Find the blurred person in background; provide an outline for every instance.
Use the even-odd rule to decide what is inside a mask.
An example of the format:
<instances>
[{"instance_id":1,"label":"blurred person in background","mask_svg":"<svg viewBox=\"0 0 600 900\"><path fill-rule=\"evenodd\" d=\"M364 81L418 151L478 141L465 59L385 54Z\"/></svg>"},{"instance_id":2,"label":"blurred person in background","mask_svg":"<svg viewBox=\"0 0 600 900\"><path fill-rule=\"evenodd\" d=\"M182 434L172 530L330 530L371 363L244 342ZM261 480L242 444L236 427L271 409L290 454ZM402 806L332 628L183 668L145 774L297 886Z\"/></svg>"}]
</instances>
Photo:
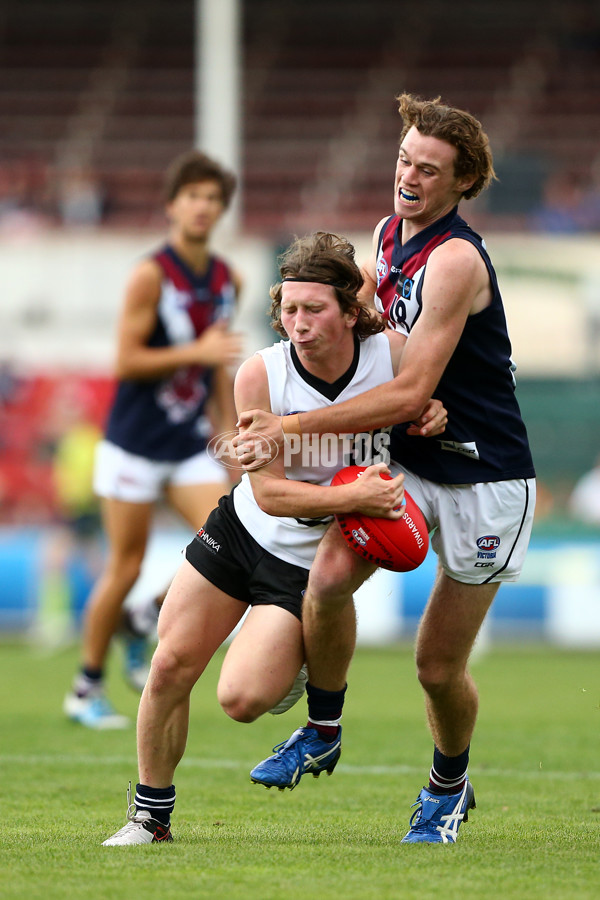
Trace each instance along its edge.
<instances>
[{"instance_id":1,"label":"blurred person in background","mask_svg":"<svg viewBox=\"0 0 600 900\"><path fill-rule=\"evenodd\" d=\"M539 208L535 210L531 218L531 227L536 231L548 233L567 234L576 233L584 230L582 212L582 205L585 195L584 187L580 179L576 174L569 171L559 170L550 174L544 186L543 199Z\"/></svg>"},{"instance_id":2,"label":"blurred person in background","mask_svg":"<svg viewBox=\"0 0 600 900\"><path fill-rule=\"evenodd\" d=\"M15 161L0 161L0 234L5 238L26 238L37 234L47 227L50 221L43 200L47 188L48 174L46 166L36 158L23 158Z\"/></svg>"},{"instance_id":3,"label":"blurred person in background","mask_svg":"<svg viewBox=\"0 0 600 900\"><path fill-rule=\"evenodd\" d=\"M56 510L55 517L43 546L37 618L33 626L32 638L44 647L56 647L74 639L76 614L75 592L72 581L73 568L78 565L92 578L98 577L101 567L102 538L99 502L93 488L94 453L102 434L92 411L97 397L82 381L66 378L57 381L52 396L45 409L45 436L51 456L51 468Z\"/></svg>"},{"instance_id":4,"label":"blurred person in background","mask_svg":"<svg viewBox=\"0 0 600 900\"><path fill-rule=\"evenodd\" d=\"M572 517L590 526L600 527L600 454L593 468L578 480L569 498L568 505L569 511Z\"/></svg>"},{"instance_id":5,"label":"blurred person in background","mask_svg":"<svg viewBox=\"0 0 600 900\"><path fill-rule=\"evenodd\" d=\"M60 220L66 227L83 228L95 228L101 224L105 206L105 199L103 190L92 169L85 166L72 164L61 167L58 172L57 183L57 203Z\"/></svg>"},{"instance_id":6,"label":"blurred person in background","mask_svg":"<svg viewBox=\"0 0 600 900\"><path fill-rule=\"evenodd\" d=\"M167 243L135 267L127 287L119 327L116 357L117 388L103 440L98 444L93 485L101 500L102 520L108 543L108 556L102 574L93 589L85 609L81 666L64 701L64 713L72 720L93 729L125 728L130 720L115 712L105 693L105 665L112 637L124 626L123 603L141 572L156 503L163 498L196 531L238 474L235 468L224 468L209 455L206 448L212 435L234 429L235 417L230 366L240 360L242 338L228 329L240 288L239 279L222 259L210 252L209 241L213 229L228 206L235 189L235 177L214 160L194 150L173 161L166 176L166 212L170 227ZM145 636L154 627L165 592L126 619L126 673L132 686L141 691L146 679Z\"/></svg>"},{"instance_id":7,"label":"blurred person in background","mask_svg":"<svg viewBox=\"0 0 600 900\"><path fill-rule=\"evenodd\" d=\"M593 164L591 178L585 178L577 172L568 169L553 171L548 177L544 186L543 199L539 208L534 211L530 219L532 229L543 233L566 234L587 233L597 231L600 225L600 154Z\"/></svg>"}]
</instances>

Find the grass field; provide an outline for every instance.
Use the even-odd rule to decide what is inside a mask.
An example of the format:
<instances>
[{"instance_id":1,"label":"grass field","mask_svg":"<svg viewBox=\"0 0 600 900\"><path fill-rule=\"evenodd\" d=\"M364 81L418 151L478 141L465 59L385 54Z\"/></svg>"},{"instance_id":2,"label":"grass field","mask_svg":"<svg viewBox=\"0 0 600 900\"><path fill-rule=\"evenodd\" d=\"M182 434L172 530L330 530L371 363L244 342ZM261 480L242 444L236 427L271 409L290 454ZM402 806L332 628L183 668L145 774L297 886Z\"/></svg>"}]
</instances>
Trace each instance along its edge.
<instances>
[{"instance_id":1,"label":"grass field","mask_svg":"<svg viewBox=\"0 0 600 900\"><path fill-rule=\"evenodd\" d=\"M194 695L188 752L178 771L173 844L125 848L101 848L101 841L124 823L126 782L136 782L134 732L93 733L67 722L61 715L62 698L74 671L77 655L73 648L46 657L16 643L0 643L0 682L3 686L0 743L2 838L0 842L0 897L8 898L196 898L262 900L429 898L597 898L600 894L600 667L597 655L527 647L494 649L473 665L481 696L480 718L472 751L471 774L478 806L461 829L457 846L400 845L413 803L430 766L431 748L409 646L359 650L353 664L344 720L345 739L342 759L331 779L306 777L293 792L268 791L249 783L248 769L305 719L304 702L281 717L268 716L249 726L228 721L214 699L219 659L215 659ZM111 671L110 691L119 709L134 717L138 700L121 681L116 650Z\"/></svg>"}]
</instances>

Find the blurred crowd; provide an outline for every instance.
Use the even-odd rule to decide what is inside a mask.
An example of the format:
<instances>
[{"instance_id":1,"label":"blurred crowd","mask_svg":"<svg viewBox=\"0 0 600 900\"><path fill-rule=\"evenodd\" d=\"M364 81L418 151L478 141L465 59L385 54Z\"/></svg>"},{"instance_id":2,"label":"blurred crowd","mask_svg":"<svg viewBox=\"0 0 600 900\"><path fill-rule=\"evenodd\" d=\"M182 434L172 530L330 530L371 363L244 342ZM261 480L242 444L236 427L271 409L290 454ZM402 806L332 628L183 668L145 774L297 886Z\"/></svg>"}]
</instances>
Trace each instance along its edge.
<instances>
[{"instance_id":1,"label":"blurred crowd","mask_svg":"<svg viewBox=\"0 0 600 900\"><path fill-rule=\"evenodd\" d=\"M5 235L36 232L44 228L60 226L84 228L93 228L102 224L106 211L106 199L101 183L92 169L79 165L71 165L54 168L39 160L31 158L0 163L0 233Z\"/></svg>"},{"instance_id":2,"label":"blurred crowd","mask_svg":"<svg viewBox=\"0 0 600 900\"><path fill-rule=\"evenodd\" d=\"M118 199L111 197L101 178L92 167L74 162L53 166L34 158L0 162L0 234L6 235L34 233L47 228L57 227L91 229L111 224L111 214L118 211ZM558 168L551 170L543 185L541 199L520 222L533 233L566 234L586 234L600 231L600 157L589 178L575 171ZM154 198L149 198L149 210L140 212L139 226L147 225Z\"/></svg>"},{"instance_id":3,"label":"blurred crowd","mask_svg":"<svg viewBox=\"0 0 600 900\"><path fill-rule=\"evenodd\" d=\"M10 366L4 365L0 367L0 525L40 525L59 522L72 524L74 528L86 529L86 519L95 520L97 505L92 489L92 464L95 445L100 435L112 389L111 379L69 375L25 377L14 373Z\"/></svg>"}]
</instances>

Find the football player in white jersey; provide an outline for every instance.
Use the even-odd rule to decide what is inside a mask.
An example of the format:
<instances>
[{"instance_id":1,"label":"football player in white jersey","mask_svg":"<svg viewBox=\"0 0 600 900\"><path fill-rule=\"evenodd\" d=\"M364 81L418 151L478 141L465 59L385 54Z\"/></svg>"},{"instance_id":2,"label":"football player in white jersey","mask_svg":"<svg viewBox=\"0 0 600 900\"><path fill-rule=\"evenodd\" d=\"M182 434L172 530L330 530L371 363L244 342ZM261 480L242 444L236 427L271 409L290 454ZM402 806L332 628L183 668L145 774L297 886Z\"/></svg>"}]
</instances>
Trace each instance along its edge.
<instances>
[{"instance_id":1,"label":"football player in white jersey","mask_svg":"<svg viewBox=\"0 0 600 900\"><path fill-rule=\"evenodd\" d=\"M304 660L300 609L311 561L334 512L355 511L397 519L402 513L403 475L385 481L379 474L389 470L385 461L368 467L362 478L349 485L330 487L332 475L347 462L345 441L339 440L325 465L312 446L298 448L286 465L286 453L243 477L241 484L220 501L190 545L166 597L159 621L159 641L140 703L137 731L139 781L125 826L103 844L110 846L171 840L170 818L175 802L174 773L186 746L190 693L214 653L243 619L223 661L217 692L224 711L235 720L249 723L267 711L284 712L301 695L293 689ZM273 324L289 339L249 358L239 370L234 388L238 410L261 404L281 415L308 401L326 406L391 376L398 367L403 340L383 327L383 322L356 298L364 280L354 260L354 247L344 239L325 232L296 241L284 256L281 268L282 282L271 289ZM417 428L433 434L444 430L446 412L438 401L430 401Z\"/></svg>"}]
</instances>

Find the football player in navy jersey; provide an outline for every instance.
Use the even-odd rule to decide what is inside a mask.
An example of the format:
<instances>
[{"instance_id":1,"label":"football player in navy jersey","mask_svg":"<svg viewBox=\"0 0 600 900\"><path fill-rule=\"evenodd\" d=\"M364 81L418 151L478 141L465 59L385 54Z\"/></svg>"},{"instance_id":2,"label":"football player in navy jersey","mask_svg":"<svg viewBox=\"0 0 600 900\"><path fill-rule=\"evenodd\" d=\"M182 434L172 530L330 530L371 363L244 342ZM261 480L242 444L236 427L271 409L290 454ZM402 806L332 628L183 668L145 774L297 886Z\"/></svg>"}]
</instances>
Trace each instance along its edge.
<instances>
[{"instance_id":1,"label":"football player in navy jersey","mask_svg":"<svg viewBox=\"0 0 600 900\"><path fill-rule=\"evenodd\" d=\"M195 150L175 159L168 171L166 181L166 212L170 227L166 244L136 266L127 285L119 327L115 371L118 382L104 437L97 448L94 487L101 500L108 551L105 567L88 600L84 618L82 664L64 703L65 713L75 721L94 729L123 728L129 720L115 712L104 692L105 663L112 638L121 627L124 601L137 579L146 550L155 505L161 497L196 530L227 489L234 469L220 466L205 449L212 434L230 430L235 422L232 382L228 367L240 360L241 336L228 330L240 284L227 263L209 250L211 232L227 207L235 190L235 177L215 161ZM144 661L130 657L129 681L141 691L147 674ZM144 638L129 634L129 651L139 650ZM150 619L157 617L162 596L150 601Z\"/></svg>"},{"instance_id":2,"label":"football player in navy jersey","mask_svg":"<svg viewBox=\"0 0 600 900\"><path fill-rule=\"evenodd\" d=\"M535 500L535 475L525 429L515 395L511 348L495 273L483 241L457 213L460 201L477 196L494 177L491 149L481 125L469 112L403 94L398 98L403 127L394 179L394 214L385 217L375 229L372 254L363 269L366 291L388 323L405 341L399 372L392 381L336 406L279 418L251 409L239 418L241 428L260 432L281 443L282 431L300 434L357 432L414 419L430 395L441 400L448 411L448 425L442 437L424 440L402 425L392 429L392 472L405 472L405 486L425 516L439 560L437 576L417 634L416 663L435 749L428 784L420 793L404 842L455 843L459 826L476 803L466 770L479 702L467 662L476 637L501 582L518 579L530 536ZM371 571L347 546L335 528L328 529L311 569L304 605L303 627L308 669L308 723L274 754L253 769L250 778L268 786L293 787L305 771L317 772L331 741L338 742L347 673L354 646L356 629L352 594ZM245 446L243 432L237 440L240 460L249 467L253 464L253 446Z\"/></svg>"}]
</instances>

